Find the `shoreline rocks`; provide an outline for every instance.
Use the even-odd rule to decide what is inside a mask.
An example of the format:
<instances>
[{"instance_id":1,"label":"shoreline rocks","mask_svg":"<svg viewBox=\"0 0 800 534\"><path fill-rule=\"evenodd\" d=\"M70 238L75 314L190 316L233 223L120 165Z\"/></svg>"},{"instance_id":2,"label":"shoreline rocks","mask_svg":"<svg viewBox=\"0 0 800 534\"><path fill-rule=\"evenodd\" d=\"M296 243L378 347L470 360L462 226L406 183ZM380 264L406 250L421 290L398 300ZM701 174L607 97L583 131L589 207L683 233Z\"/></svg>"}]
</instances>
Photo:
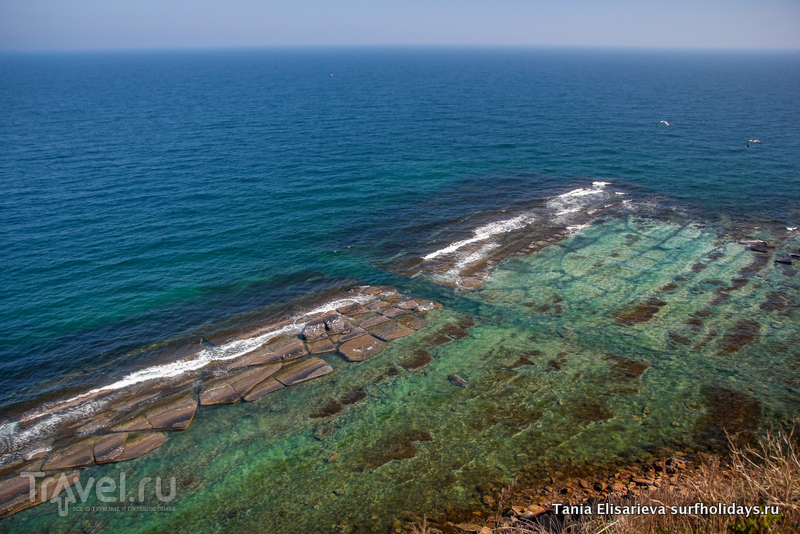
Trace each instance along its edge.
<instances>
[{"instance_id":1,"label":"shoreline rocks","mask_svg":"<svg viewBox=\"0 0 800 534\"><path fill-rule=\"evenodd\" d=\"M133 460L163 445L168 439L166 431L185 430L190 426L200 407L255 401L264 396L333 373L333 366L315 355L337 351L348 362L361 362L380 354L390 341L412 334L428 325L420 316L442 306L436 302L405 297L389 286L363 286L348 291L355 298L366 298L327 312L310 315L299 335L281 334L235 359L214 361L200 370L175 379L156 380L111 397L105 410L60 428L62 434L51 449L29 454L5 467L0 482L0 517L5 517L39 503L28 500L29 480L18 474L25 471L43 471L57 475L65 470ZM54 405L71 408L86 400L100 398L104 393L98 392L79 400L65 401ZM260 332L289 327L294 323L284 321ZM89 434L77 439L78 432ZM218 343L211 349L221 350Z\"/></svg>"}]
</instances>

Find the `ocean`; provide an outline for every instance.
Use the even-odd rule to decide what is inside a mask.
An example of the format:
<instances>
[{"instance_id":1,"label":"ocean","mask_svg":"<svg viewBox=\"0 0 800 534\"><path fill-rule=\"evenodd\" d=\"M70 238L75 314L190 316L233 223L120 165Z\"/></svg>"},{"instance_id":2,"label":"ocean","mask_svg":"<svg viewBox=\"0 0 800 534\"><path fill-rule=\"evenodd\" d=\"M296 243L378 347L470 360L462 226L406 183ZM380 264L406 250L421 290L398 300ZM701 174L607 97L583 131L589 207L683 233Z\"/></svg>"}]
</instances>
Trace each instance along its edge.
<instances>
[{"instance_id":1,"label":"ocean","mask_svg":"<svg viewBox=\"0 0 800 534\"><path fill-rule=\"evenodd\" d=\"M167 526L177 532L247 531L256 523L282 532L387 530L401 514L459 513L479 504L482 483L501 485L532 465L578 457L590 464L613 463L653 453L658 447L714 447L717 434L701 439L689 429L716 425L714 398L731 398L748 411L736 428L747 433L797 414L800 387L797 316L799 277L771 262L738 294L752 255L736 239L766 239L787 253L800 247L792 227L800 226L800 62L792 53L527 49L311 48L266 50L3 55L0 59L0 212L4 287L0 297L0 465L14 466L29 451L49 449L64 429L55 403L104 387L135 387L202 350L201 338L220 346L268 324L313 309L344 287L383 284L445 305L427 319L430 327L457 322L469 336L431 350L433 364L381 378L392 352L418 350L417 334L391 344L384 354L357 365L327 354L337 379L256 402L199 410L193 425L141 460L88 468L93 473L174 473L181 481L171 514L73 512L63 517L49 503L1 521L13 531L66 531L86 521L110 532L147 532ZM408 436L416 416L429 434L387 463L364 457L357 445L385 448L388 430ZM327 418L308 417L310 405L360 387L368 399ZM508 235L539 231L559 238L526 254L500 253ZM609 428L625 410L672 412L661 426ZM457 270L497 253L476 292L464 291ZM574 380L584 385L575 411L562 412ZM718 322L685 323L699 309L720 310ZM452 387L447 375L469 376L471 389ZM659 291L677 278L692 281L692 288ZM676 405L690 398L699 409L675 416ZM625 395L607 390L618 381L634 381ZM56 413L44 425L23 422L40 413ZM532 368L510 379L523 356ZM448 266L425 267L430 260L448 257ZM593 376L584 383L566 368ZM320 440L320 425L337 430ZM564 375L544 380L548 368ZM342 462L317 461L338 454ZM616 399L600 406L598 396Z\"/></svg>"}]
</instances>

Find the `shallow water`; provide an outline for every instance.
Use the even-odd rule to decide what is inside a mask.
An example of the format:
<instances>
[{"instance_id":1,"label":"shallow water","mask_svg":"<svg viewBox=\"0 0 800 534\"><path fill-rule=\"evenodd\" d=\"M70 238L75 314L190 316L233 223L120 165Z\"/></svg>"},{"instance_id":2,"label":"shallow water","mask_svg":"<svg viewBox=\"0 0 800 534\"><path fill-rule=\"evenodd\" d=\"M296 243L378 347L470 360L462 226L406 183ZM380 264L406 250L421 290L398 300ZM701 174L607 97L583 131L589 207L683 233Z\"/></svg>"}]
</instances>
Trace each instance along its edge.
<instances>
[{"instance_id":1,"label":"shallow water","mask_svg":"<svg viewBox=\"0 0 800 534\"><path fill-rule=\"evenodd\" d=\"M724 223L694 220L676 208L668 219L661 206L611 214L537 253L507 258L476 293L458 293L416 281L408 289L444 302L444 309L428 314L429 327L389 345L384 353L356 365L333 355L325 358L336 370L322 379L274 393L253 403L201 408L189 430L171 433L168 443L136 461L85 470L83 479L126 472L130 489L143 476L177 477L177 495L169 512L85 512L74 509L62 519L50 503L2 521L10 531L101 531L250 532L254 528L284 532L386 532L394 522L423 516L463 518L469 509L483 509L480 499L525 470L607 467L684 449L714 450L725 444L724 429L745 442L762 426L787 423L799 409L797 309L800 304L800 280L795 269L768 261L735 241L741 229ZM800 238L783 236L780 250L800 248ZM447 378L455 373L469 382L461 388ZM93 496L84 506L102 506ZM160 504L151 493L148 504Z\"/></svg>"},{"instance_id":2,"label":"shallow water","mask_svg":"<svg viewBox=\"0 0 800 534\"><path fill-rule=\"evenodd\" d=\"M55 504L41 505L0 522L0 531L233 532L383 531L397 521L428 515L461 519L483 506L479 499L524 472L535 482L545 469L604 468L676 449L715 449L724 443L724 428L746 441L763 426L788 422L798 409L797 271L735 244L739 238L764 238L796 251L799 239L784 228L800 223L797 178L800 167L800 62L791 55L532 50L390 50L386 49L0 57L0 147L0 215L6 278L0 308L0 467L30 447L48 446L64 426L63 414L23 430L17 421L95 388L124 384L182 360L208 356L201 335L235 353L235 340L270 323L301 314L350 284L395 284L406 294L441 301L445 308L427 315L428 328L395 342L374 359L356 365L327 354L335 373L249 403L201 409L188 430L170 433L167 444L134 461L83 470L83 480L127 472L129 495L142 477L176 477L177 493L170 512L72 510L59 518ZM466 277L487 277L475 293L455 291ZM756 135L764 143L748 150L743 143ZM161 505L150 485L146 504ZM88 506L101 505L92 491Z\"/></svg>"}]
</instances>

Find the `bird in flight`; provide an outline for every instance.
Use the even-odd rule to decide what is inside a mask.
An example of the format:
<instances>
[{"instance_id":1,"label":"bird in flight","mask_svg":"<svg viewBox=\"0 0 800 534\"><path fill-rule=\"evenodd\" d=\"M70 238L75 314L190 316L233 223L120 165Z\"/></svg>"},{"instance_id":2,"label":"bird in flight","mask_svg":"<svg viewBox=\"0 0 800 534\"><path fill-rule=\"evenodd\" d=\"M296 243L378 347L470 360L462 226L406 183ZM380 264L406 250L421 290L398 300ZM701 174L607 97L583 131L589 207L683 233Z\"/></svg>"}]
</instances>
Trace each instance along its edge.
<instances>
[{"instance_id":1,"label":"bird in flight","mask_svg":"<svg viewBox=\"0 0 800 534\"><path fill-rule=\"evenodd\" d=\"M760 140L756 139L751 139L747 141L747 145L748 149L751 143L755 143L762 144Z\"/></svg>"},{"instance_id":2,"label":"bird in flight","mask_svg":"<svg viewBox=\"0 0 800 534\"><path fill-rule=\"evenodd\" d=\"M664 124L666 124L669 129L670 125L668 121L664 120L662 120L656 125L659 126L663 123Z\"/></svg>"}]
</instances>

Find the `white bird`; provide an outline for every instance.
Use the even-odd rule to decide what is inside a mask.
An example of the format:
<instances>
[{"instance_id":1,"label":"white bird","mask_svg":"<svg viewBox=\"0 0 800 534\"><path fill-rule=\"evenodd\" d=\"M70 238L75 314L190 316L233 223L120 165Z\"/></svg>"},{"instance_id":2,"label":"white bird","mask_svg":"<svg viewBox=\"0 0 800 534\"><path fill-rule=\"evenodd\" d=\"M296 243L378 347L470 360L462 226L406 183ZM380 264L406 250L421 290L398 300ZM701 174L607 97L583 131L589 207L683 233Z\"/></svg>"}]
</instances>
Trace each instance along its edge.
<instances>
[{"instance_id":1,"label":"white bird","mask_svg":"<svg viewBox=\"0 0 800 534\"><path fill-rule=\"evenodd\" d=\"M789 231L793 231L797 230L798 227L794 226L796 227L787 227L785 228Z\"/></svg>"},{"instance_id":2,"label":"white bird","mask_svg":"<svg viewBox=\"0 0 800 534\"><path fill-rule=\"evenodd\" d=\"M669 128L670 126L670 125L668 121L664 120L660 121L657 125L658 126L663 123L664 124L666 124Z\"/></svg>"},{"instance_id":3,"label":"white bird","mask_svg":"<svg viewBox=\"0 0 800 534\"><path fill-rule=\"evenodd\" d=\"M749 139L747 143L747 147L749 147L751 143L755 143L762 144L760 140L756 139Z\"/></svg>"}]
</instances>

